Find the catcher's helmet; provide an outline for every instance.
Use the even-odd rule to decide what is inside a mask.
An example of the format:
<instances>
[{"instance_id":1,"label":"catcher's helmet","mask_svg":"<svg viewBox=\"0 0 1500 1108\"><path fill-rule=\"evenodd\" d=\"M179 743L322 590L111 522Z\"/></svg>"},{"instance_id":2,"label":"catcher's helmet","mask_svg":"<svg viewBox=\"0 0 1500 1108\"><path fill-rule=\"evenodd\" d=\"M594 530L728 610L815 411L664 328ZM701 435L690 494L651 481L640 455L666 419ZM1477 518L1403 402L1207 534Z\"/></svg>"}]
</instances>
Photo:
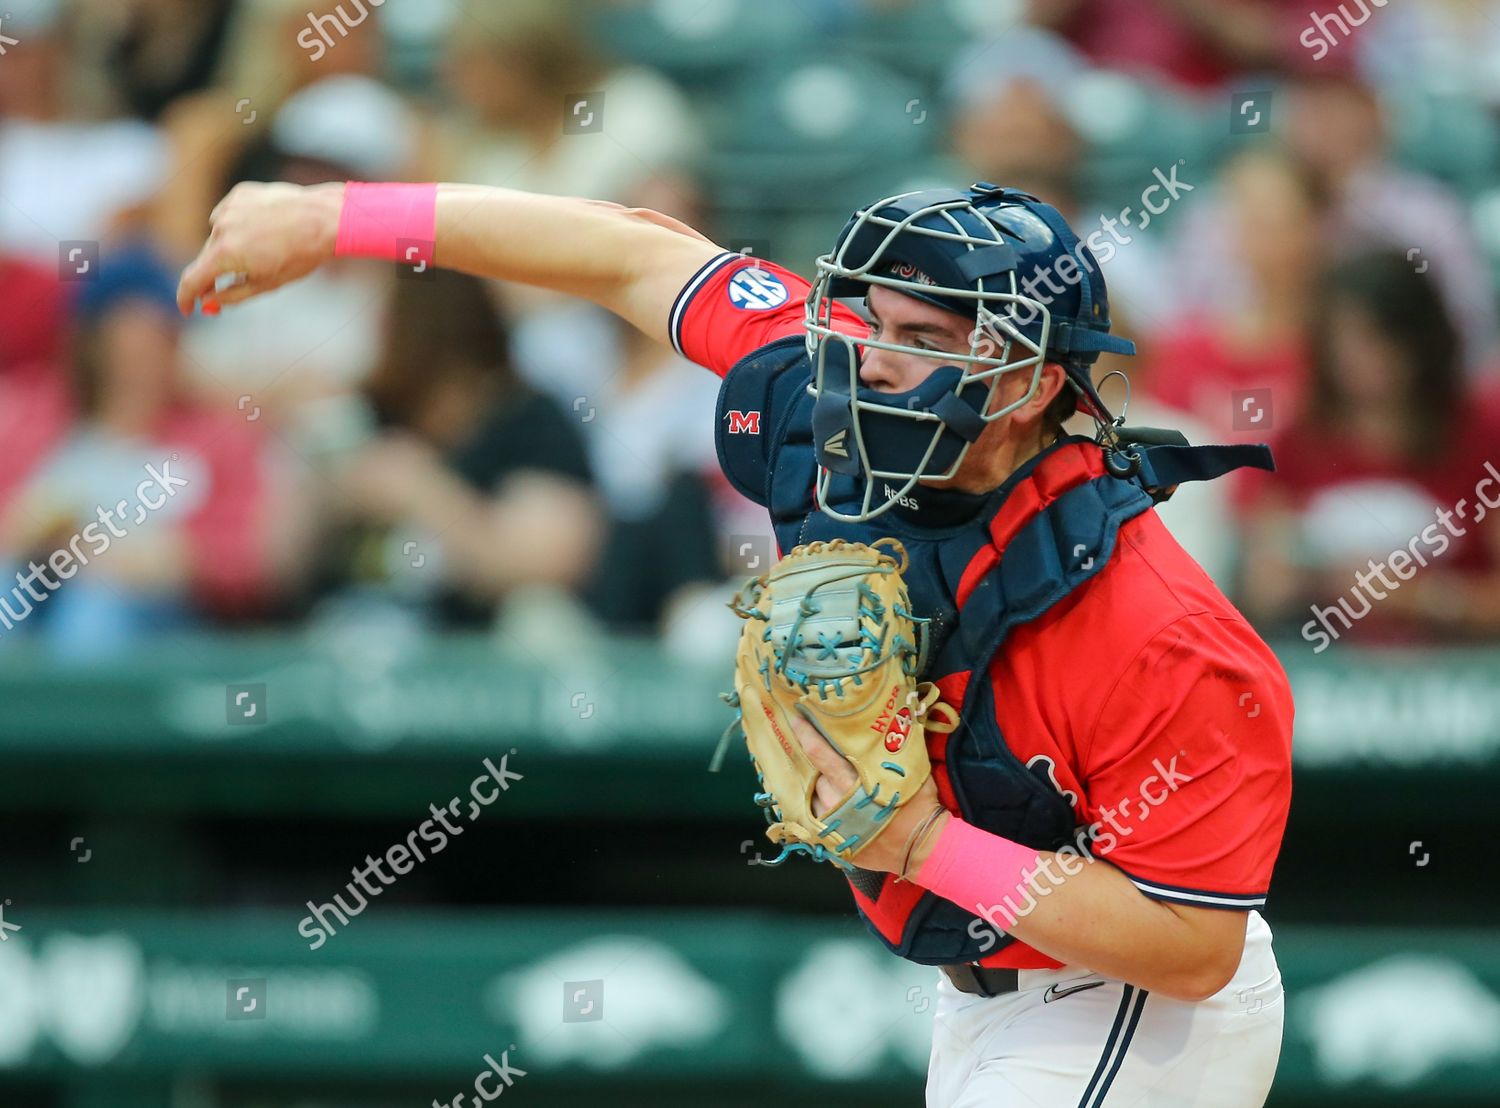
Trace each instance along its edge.
<instances>
[{"instance_id":1,"label":"catcher's helmet","mask_svg":"<svg viewBox=\"0 0 1500 1108\"><path fill-rule=\"evenodd\" d=\"M1014 410L1036 393L1045 361L1060 362L1078 396L1078 407L1104 426L1113 420L1092 383L1089 369L1101 352L1134 354L1134 343L1111 335L1106 287L1099 263L1055 208L1025 193L981 182L965 190L933 189L888 197L854 213L830 252L817 260L818 274L805 306L808 352L813 366L814 428L818 463L817 498L820 509L844 521L870 520L895 504L920 480L948 481L986 424ZM860 385L858 347L871 347L933 357L931 351L870 338L860 339L833 330L833 300L866 296L871 285L882 285L973 319L969 353L948 355L916 388L896 394ZM1030 369L1031 382L1024 396L991 412L990 402L1002 374ZM829 482L834 474L862 479L863 491L853 511L830 506ZM875 478L885 480L883 503L875 503Z\"/></svg>"}]
</instances>

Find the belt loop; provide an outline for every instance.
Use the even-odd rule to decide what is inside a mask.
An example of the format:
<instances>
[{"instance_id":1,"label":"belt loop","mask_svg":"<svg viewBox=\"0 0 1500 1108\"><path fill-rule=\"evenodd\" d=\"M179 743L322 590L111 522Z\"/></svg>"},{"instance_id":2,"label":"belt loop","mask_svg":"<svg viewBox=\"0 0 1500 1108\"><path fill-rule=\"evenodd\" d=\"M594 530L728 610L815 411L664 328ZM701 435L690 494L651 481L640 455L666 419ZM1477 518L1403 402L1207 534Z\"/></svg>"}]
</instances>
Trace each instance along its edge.
<instances>
[{"instance_id":1,"label":"belt loop","mask_svg":"<svg viewBox=\"0 0 1500 1108\"><path fill-rule=\"evenodd\" d=\"M988 987L983 974L981 974L979 967L971 963L965 963L964 967L974 984L978 995L984 998L991 998L996 995Z\"/></svg>"}]
</instances>

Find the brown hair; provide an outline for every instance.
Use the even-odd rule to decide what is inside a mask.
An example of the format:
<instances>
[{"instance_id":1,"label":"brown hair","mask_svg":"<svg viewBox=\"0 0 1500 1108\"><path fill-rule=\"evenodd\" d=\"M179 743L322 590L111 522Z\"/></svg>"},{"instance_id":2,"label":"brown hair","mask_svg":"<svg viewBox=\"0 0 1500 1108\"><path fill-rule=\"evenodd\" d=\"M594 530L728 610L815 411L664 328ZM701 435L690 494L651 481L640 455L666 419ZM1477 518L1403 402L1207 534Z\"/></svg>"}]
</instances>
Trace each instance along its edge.
<instances>
[{"instance_id":1,"label":"brown hair","mask_svg":"<svg viewBox=\"0 0 1500 1108\"><path fill-rule=\"evenodd\" d=\"M601 55L581 29L576 13L552 0L508 0L504 13L492 17L458 19L449 40L453 47L490 54L506 54L524 64L537 82L559 93L579 92L591 86L606 68Z\"/></svg>"},{"instance_id":2,"label":"brown hair","mask_svg":"<svg viewBox=\"0 0 1500 1108\"><path fill-rule=\"evenodd\" d=\"M1402 405L1408 430L1407 453L1412 460L1421 461L1443 453L1462 404L1464 386L1459 334L1430 275L1418 271L1401 251L1377 250L1348 257L1330 267L1323 276L1313 314L1311 387L1306 421L1313 430L1336 430L1342 422L1344 404L1331 344L1333 310L1340 304L1354 305L1369 318L1383 341L1394 348L1402 377Z\"/></svg>"},{"instance_id":3,"label":"brown hair","mask_svg":"<svg viewBox=\"0 0 1500 1108\"><path fill-rule=\"evenodd\" d=\"M436 379L449 375L466 374L490 377L501 392L510 390L518 381L509 357L509 333L485 280L441 268L420 275L400 274L388 302L382 356L365 389L382 422L408 425Z\"/></svg>"},{"instance_id":4,"label":"brown hair","mask_svg":"<svg viewBox=\"0 0 1500 1108\"><path fill-rule=\"evenodd\" d=\"M1079 393L1069 379L1064 381L1056 396L1049 403L1042 416L1042 428L1045 436L1051 437L1062 431L1065 425L1077 411Z\"/></svg>"}]
</instances>

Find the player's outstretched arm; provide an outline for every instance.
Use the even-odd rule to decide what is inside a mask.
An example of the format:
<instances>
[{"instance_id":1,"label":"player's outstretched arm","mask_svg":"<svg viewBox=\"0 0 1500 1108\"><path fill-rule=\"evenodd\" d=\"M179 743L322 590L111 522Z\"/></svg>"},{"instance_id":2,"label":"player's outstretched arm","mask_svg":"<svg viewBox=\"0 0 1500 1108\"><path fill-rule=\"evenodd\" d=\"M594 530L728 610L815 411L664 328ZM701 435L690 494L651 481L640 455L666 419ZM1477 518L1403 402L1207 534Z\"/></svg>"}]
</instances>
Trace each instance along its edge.
<instances>
[{"instance_id":1,"label":"player's outstretched arm","mask_svg":"<svg viewBox=\"0 0 1500 1108\"><path fill-rule=\"evenodd\" d=\"M596 201L469 185L445 184L436 187L435 212L427 212L435 264L482 276L527 284L589 299L619 315L652 337L666 343L671 302L696 271L721 249L689 227L660 213ZM200 301L211 311L219 304L234 304L302 278L335 256L346 197L344 184L308 186L247 183L236 186L210 214L211 233L197 258L183 271L178 290L178 306L186 314ZM240 274L239 283L216 293L216 284L223 274ZM426 239L416 225L407 239ZM388 237L393 244L401 235L398 227Z\"/></svg>"}]
</instances>

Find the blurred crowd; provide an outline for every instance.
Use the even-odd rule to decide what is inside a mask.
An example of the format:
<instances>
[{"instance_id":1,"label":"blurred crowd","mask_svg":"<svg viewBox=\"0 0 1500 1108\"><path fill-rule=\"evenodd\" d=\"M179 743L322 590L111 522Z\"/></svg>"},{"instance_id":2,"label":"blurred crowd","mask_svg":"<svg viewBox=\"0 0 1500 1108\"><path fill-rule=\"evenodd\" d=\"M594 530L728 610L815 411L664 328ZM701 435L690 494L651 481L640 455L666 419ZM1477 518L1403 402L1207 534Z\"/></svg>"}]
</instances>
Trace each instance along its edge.
<instances>
[{"instance_id":1,"label":"blurred crowd","mask_svg":"<svg viewBox=\"0 0 1500 1108\"><path fill-rule=\"evenodd\" d=\"M28 639L69 658L119 651L167 630L390 624L566 639L581 627L660 635L687 654L725 639L724 580L762 568L768 526L719 476L712 439L715 379L588 304L446 272L350 261L215 318L181 319L172 303L176 272L198 250L213 205L237 180L458 180L649 206L805 274L856 205L900 188L987 179L1035 192L1063 209L1083 238L1115 217L1105 261L1118 331L1138 341L1140 357L1100 364L1128 375L1128 423L1182 428L1193 441L1272 441L1280 467L1275 475L1184 489L1163 510L1168 525L1264 630L1293 633L1398 549L1427 555L1348 637L1391 642L1442 641L1500 632L1500 519L1482 521L1483 488L1500 440L1496 275L1500 271L1500 6L1456 1L1323 4L1316 19L1290 0L18 0L0 21L0 567L6 582L37 563L63 584L0 591L0 650ZM1145 208L1144 189L1180 181L1167 207ZM1422 541L1440 511L1470 510ZM1127 396L1120 376L1104 392L1119 408Z\"/></svg>"}]
</instances>

